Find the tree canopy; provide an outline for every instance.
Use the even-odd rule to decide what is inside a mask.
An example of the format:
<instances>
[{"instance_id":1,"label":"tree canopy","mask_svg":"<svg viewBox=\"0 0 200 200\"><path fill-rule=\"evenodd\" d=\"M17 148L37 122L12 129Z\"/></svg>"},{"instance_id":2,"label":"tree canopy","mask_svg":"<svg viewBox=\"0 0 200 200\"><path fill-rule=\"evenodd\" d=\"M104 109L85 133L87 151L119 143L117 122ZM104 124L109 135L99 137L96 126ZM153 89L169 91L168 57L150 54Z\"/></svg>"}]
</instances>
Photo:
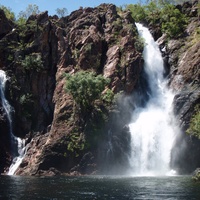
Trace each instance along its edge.
<instances>
[{"instance_id":1,"label":"tree canopy","mask_svg":"<svg viewBox=\"0 0 200 200\"><path fill-rule=\"evenodd\" d=\"M67 8L61 8L63 9L58 8L57 7L56 12L59 17L63 17L67 15L68 13Z\"/></svg>"},{"instance_id":2,"label":"tree canopy","mask_svg":"<svg viewBox=\"0 0 200 200\"><path fill-rule=\"evenodd\" d=\"M2 9L3 10L6 16L9 20L15 21L15 16L14 11L13 13L11 9L6 7L2 5L1 4L0 9Z\"/></svg>"},{"instance_id":3,"label":"tree canopy","mask_svg":"<svg viewBox=\"0 0 200 200\"><path fill-rule=\"evenodd\" d=\"M35 15L40 13L39 7L37 5L33 4L29 4L25 11L20 11L19 16L18 14L18 18L22 18L27 19L32 15Z\"/></svg>"},{"instance_id":4,"label":"tree canopy","mask_svg":"<svg viewBox=\"0 0 200 200\"><path fill-rule=\"evenodd\" d=\"M156 24L160 26L163 33L166 33L169 38L176 37L183 33L185 27L187 23L187 19L185 15L178 10L173 4L174 1L168 0L153 0L149 2L150 3L145 5L137 4L131 4L126 6L126 9L130 10L132 14L132 16L135 20L137 22L146 22L150 24L151 25L156 25Z\"/></svg>"},{"instance_id":5,"label":"tree canopy","mask_svg":"<svg viewBox=\"0 0 200 200\"><path fill-rule=\"evenodd\" d=\"M99 98L101 98L100 97L102 93L105 88L105 86L109 83L109 79L105 78L101 75L95 75L95 73L93 72L84 71L80 71L72 75L67 74L66 77L67 81L66 82L66 91L72 95L75 102L79 105L82 110L87 110L93 106L95 100Z\"/></svg>"}]
</instances>

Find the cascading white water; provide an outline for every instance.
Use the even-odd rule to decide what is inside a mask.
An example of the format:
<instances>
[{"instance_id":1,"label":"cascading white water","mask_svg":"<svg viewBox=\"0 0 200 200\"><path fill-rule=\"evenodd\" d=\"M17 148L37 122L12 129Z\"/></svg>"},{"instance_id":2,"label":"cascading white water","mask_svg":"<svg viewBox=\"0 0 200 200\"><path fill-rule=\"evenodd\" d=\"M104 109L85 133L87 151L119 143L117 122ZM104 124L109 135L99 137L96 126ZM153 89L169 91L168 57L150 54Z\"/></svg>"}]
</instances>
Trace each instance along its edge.
<instances>
[{"instance_id":1,"label":"cascading white water","mask_svg":"<svg viewBox=\"0 0 200 200\"><path fill-rule=\"evenodd\" d=\"M2 105L5 111L6 115L8 119L10 131L11 146L13 144L14 146L17 142L17 148L18 152L13 152L11 153L17 154L14 158L8 172L8 175L13 175L21 163L24 156L25 150L25 141L20 139L20 138L15 137L13 133L12 124L12 118L11 116L12 108L8 102L5 97L5 89L6 81L8 80L6 74L3 70L0 70L0 93Z\"/></svg>"},{"instance_id":2,"label":"cascading white water","mask_svg":"<svg viewBox=\"0 0 200 200\"><path fill-rule=\"evenodd\" d=\"M158 46L154 40L148 29L140 24L136 24L138 31L140 36L144 39L145 43L143 54L144 59L145 63L145 70L147 77L148 84L150 89L149 99L145 107L139 107L134 110L133 115L132 121L129 125L131 133L131 157L130 155L131 173L133 175L166 175L170 170L170 156L173 143L175 135L175 125L171 108L174 95L167 87L167 83L163 76L164 72L163 60Z\"/></svg>"},{"instance_id":3,"label":"cascading white water","mask_svg":"<svg viewBox=\"0 0 200 200\"><path fill-rule=\"evenodd\" d=\"M7 174L10 175L14 175L16 171L21 163L24 157L26 149L25 142L26 141L19 138L15 137L15 140L17 140L18 148L18 156L14 157L14 158Z\"/></svg>"}]
</instances>

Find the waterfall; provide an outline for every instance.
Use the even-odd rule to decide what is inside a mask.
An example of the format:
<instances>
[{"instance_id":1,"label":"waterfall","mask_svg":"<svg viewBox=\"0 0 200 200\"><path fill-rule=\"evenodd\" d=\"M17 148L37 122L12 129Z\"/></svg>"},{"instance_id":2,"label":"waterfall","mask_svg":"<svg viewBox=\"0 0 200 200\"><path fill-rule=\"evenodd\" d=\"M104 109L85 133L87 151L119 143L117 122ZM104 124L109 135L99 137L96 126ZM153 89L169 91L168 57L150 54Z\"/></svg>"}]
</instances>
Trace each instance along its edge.
<instances>
[{"instance_id":1,"label":"waterfall","mask_svg":"<svg viewBox=\"0 0 200 200\"><path fill-rule=\"evenodd\" d=\"M13 160L8 172L8 175L13 175L21 163L24 156L25 150L25 140L23 140L14 136L13 132L12 123L12 118L11 116L12 108L9 103L5 97L5 88L6 82L8 79L5 72L2 70L0 70L0 93L2 105L6 114L9 124L9 131L11 143L12 147L13 146L17 145L17 152L15 152L15 148L10 150L12 150L12 152Z\"/></svg>"},{"instance_id":2,"label":"waterfall","mask_svg":"<svg viewBox=\"0 0 200 200\"><path fill-rule=\"evenodd\" d=\"M136 24L139 34L143 38L145 42L143 54L144 60L144 66L147 80L149 87L149 99L144 107L138 107L134 110L131 123L129 125L130 130L131 134L131 154L130 158L131 172L129 172L133 175L167 175L170 170L170 156L176 131L175 121L173 117L172 108L172 102L175 95L167 88L167 80L163 77L164 71L163 60L158 46L154 40L148 29L140 24Z\"/></svg>"}]
</instances>

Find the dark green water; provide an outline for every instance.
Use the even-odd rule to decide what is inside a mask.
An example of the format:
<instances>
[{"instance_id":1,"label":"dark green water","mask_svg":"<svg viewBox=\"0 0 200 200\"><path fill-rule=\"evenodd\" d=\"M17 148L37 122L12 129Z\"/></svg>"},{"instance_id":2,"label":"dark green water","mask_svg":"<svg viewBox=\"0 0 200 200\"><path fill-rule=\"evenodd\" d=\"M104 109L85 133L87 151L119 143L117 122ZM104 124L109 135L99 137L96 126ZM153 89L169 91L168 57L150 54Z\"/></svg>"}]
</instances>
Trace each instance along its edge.
<instances>
[{"instance_id":1,"label":"dark green water","mask_svg":"<svg viewBox=\"0 0 200 200\"><path fill-rule=\"evenodd\" d=\"M200 184L192 182L191 177L187 176L165 177L125 177L103 176L72 177L46 177L42 178L11 176L0 176L0 199L4 200L9 199L31 200L38 199L58 200L64 199L69 200L90 199L94 200L97 199L101 200L105 199L124 200L128 199L141 200L145 199L148 200L166 200L164 199L173 200L173 199L180 200L200 200Z\"/></svg>"}]
</instances>

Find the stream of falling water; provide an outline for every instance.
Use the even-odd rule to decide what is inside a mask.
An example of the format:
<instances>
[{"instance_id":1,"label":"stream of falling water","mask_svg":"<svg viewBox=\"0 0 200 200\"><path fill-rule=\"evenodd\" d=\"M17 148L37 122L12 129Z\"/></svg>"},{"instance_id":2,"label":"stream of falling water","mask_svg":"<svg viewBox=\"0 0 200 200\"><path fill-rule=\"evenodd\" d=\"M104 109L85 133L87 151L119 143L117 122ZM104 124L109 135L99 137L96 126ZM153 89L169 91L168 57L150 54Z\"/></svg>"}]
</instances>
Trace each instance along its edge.
<instances>
[{"instance_id":1,"label":"stream of falling water","mask_svg":"<svg viewBox=\"0 0 200 200\"><path fill-rule=\"evenodd\" d=\"M133 114L132 121L129 125L130 130L131 134L131 154L130 158L131 172L129 172L133 175L139 175L143 176L148 175L152 176L161 175L167 175L170 171L170 157L176 131L176 126L174 121L172 109L172 105L174 94L168 89L167 85L167 81L163 76L164 72L164 68L162 56L158 46L154 40L148 29L140 24L136 24L138 31L140 36L144 39L145 43L143 54L144 59L145 63L145 71L147 78L148 83L150 90L149 95L149 99L145 106L136 108Z\"/></svg>"},{"instance_id":2,"label":"stream of falling water","mask_svg":"<svg viewBox=\"0 0 200 200\"><path fill-rule=\"evenodd\" d=\"M24 156L25 150L25 140L23 140L19 138L14 136L13 131L12 122L11 111L12 113L12 108L9 103L5 97L5 88L6 82L8 79L5 72L2 70L0 70L0 94L2 105L8 119L9 125L9 132L11 141L11 145L17 145L17 152L10 152L12 153L14 157L11 165L8 172L8 175L14 175L14 174L21 163ZM0 133L3 134L7 134L5 133ZM15 151L14 149L13 151Z\"/></svg>"}]
</instances>

